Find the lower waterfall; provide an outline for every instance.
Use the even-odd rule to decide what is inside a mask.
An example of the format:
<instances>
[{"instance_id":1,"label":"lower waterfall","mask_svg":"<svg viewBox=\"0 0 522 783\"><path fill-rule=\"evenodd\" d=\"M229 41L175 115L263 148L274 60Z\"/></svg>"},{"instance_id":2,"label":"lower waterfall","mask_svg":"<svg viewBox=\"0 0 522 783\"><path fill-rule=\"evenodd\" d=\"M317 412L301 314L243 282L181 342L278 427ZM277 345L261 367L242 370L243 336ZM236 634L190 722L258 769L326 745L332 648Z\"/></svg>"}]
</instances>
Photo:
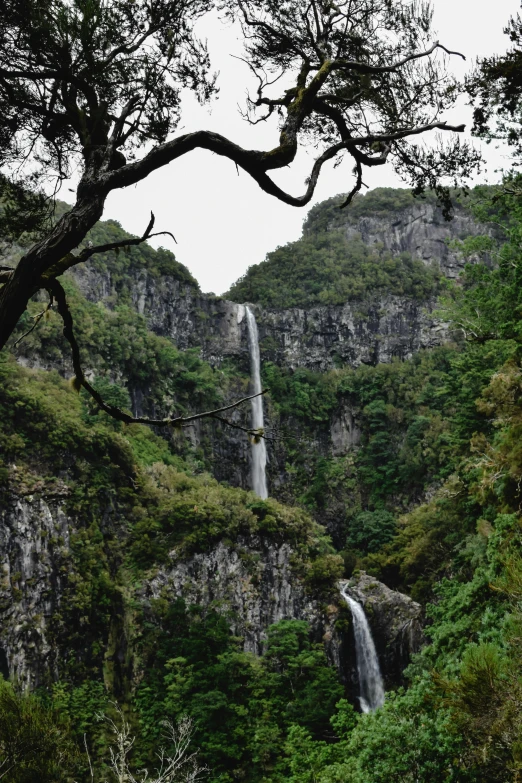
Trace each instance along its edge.
<instances>
[{"instance_id":1,"label":"lower waterfall","mask_svg":"<svg viewBox=\"0 0 522 783\"><path fill-rule=\"evenodd\" d=\"M385 697L383 682L377 655L371 632L363 607L346 593L346 588L342 588L341 594L349 606L352 614L355 641L356 661L359 683L359 700L362 713L372 712L383 705Z\"/></svg>"},{"instance_id":2,"label":"lower waterfall","mask_svg":"<svg viewBox=\"0 0 522 783\"><path fill-rule=\"evenodd\" d=\"M266 464L267 458L265 440L261 437L258 442L252 442L252 489L261 499L266 499L268 495L266 477ZM260 372L260 352L257 326L255 316L247 305L245 307L248 331L251 366L252 394L259 394L262 390ZM263 398L259 396L251 399L252 413L252 430L264 430Z\"/></svg>"}]
</instances>

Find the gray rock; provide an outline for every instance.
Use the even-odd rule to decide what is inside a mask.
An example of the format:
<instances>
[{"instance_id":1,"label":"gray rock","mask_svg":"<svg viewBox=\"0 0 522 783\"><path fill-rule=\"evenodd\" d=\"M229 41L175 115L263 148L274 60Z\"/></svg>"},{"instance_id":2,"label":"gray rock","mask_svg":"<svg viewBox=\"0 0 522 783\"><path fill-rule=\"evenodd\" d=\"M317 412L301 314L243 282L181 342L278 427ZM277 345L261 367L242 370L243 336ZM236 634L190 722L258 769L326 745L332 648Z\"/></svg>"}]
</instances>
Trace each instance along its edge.
<instances>
[{"instance_id":1,"label":"gray rock","mask_svg":"<svg viewBox=\"0 0 522 783\"><path fill-rule=\"evenodd\" d=\"M395 685L401 682L403 672L410 661L412 655L420 651L426 640L423 633L423 608L408 596L393 590L364 572L360 571L355 573L351 579L340 583L347 586L347 593L363 606L372 632L384 678L388 685Z\"/></svg>"},{"instance_id":2,"label":"gray rock","mask_svg":"<svg viewBox=\"0 0 522 783\"><path fill-rule=\"evenodd\" d=\"M71 521L64 513L59 503L28 496L13 498L0 508L0 660L3 664L3 674L12 677L25 687L35 687L42 683L49 674L55 675L57 671L56 653L49 638L49 624L54 613L58 611L63 587L62 570L68 556Z\"/></svg>"},{"instance_id":3,"label":"gray rock","mask_svg":"<svg viewBox=\"0 0 522 783\"><path fill-rule=\"evenodd\" d=\"M346 222L341 228L347 238L360 237L366 245L380 245L395 255L405 252L427 264L436 264L446 277L456 278L463 269L464 263L456 250L450 244L452 240L483 234L493 235L496 231L492 225L478 224L473 218L469 211L457 206L452 221L445 221L440 208L436 204L419 201L408 208L392 213L379 213L352 219L349 212L346 213Z\"/></svg>"},{"instance_id":4,"label":"gray rock","mask_svg":"<svg viewBox=\"0 0 522 783\"><path fill-rule=\"evenodd\" d=\"M262 652L268 626L284 619L302 619L310 623L317 637L325 633L323 629L324 620L319 602L307 596L302 583L291 570L292 548L286 543L280 545L270 544L257 539L252 541L240 540L233 547L221 542L207 554L196 554L188 560L179 561L175 551L169 554L174 564L169 568L160 568L155 576L143 583L140 593L141 600L146 602L153 598L163 597L171 601L182 597L188 605L199 605L207 608L212 607L230 616L232 633L244 638L244 650L258 654Z\"/></svg>"}]
</instances>

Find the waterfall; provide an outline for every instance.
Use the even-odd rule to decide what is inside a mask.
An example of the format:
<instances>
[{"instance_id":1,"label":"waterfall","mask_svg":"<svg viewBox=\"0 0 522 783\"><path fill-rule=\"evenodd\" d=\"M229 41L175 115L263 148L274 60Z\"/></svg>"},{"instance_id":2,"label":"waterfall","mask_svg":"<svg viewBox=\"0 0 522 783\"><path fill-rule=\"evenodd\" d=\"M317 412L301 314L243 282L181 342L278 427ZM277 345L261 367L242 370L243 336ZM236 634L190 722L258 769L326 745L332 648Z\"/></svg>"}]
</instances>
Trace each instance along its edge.
<instances>
[{"instance_id":1,"label":"waterfall","mask_svg":"<svg viewBox=\"0 0 522 783\"><path fill-rule=\"evenodd\" d=\"M360 694L359 699L361 710L365 713L372 712L384 704L384 688L377 655L370 629L363 607L346 593L346 586L341 591L342 596L350 607L352 615L355 641L356 659Z\"/></svg>"},{"instance_id":2,"label":"waterfall","mask_svg":"<svg viewBox=\"0 0 522 783\"><path fill-rule=\"evenodd\" d=\"M259 394L262 390L260 372L260 352L257 326L255 316L247 305L245 309L246 314L249 342L251 366L252 394ZM268 497L266 478L266 464L267 458L265 440L261 437L258 443L252 442L252 489L260 498L264 499ZM251 399L252 413L252 430L264 429L263 398L259 396Z\"/></svg>"}]
</instances>

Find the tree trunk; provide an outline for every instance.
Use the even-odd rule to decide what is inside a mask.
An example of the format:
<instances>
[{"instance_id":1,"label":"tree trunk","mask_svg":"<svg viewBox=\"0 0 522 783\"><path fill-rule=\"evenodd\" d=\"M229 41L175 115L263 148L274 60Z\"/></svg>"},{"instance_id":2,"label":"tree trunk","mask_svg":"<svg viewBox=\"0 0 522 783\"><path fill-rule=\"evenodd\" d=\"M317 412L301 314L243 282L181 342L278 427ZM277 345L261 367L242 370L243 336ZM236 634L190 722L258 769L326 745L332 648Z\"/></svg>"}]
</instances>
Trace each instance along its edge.
<instances>
[{"instance_id":1,"label":"tree trunk","mask_svg":"<svg viewBox=\"0 0 522 783\"><path fill-rule=\"evenodd\" d=\"M102 216L106 193L100 192L93 193L93 188L86 187L85 181L78 189L79 195L81 189L91 193L82 193L76 204L51 230L46 237L35 244L22 258L13 274L0 291L0 350L4 347L24 312L31 297L39 290L45 287L45 281L41 278L50 268L79 245L89 231Z\"/></svg>"}]
</instances>

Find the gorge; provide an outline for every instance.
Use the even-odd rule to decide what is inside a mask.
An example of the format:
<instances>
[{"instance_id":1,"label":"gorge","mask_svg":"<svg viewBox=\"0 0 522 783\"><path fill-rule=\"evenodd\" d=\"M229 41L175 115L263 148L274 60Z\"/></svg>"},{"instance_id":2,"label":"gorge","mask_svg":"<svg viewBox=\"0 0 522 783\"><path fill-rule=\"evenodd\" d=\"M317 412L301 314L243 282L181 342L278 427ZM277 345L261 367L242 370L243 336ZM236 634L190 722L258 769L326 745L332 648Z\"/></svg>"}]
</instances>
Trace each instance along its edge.
<instances>
[{"instance_id":1,"label":"gorge","mask_svg":"<svg viewBox=\"0 0 522 783\"><path fill-rule=\"evenodd\" d=\"M490 255L475 251L468 271L456 245L468 236L501 241L491 226L475 221L468 206L457 203L455 222L445 223L431 194L420 203L409 192L381 190L359 198L352 213L339 217L331 200L312 209L299 242L273 252L261 268L253 267L225 298L202 294L186 269L167 253L143 246L114 257L101 257L65 277L86 373L105 399L140 416L211 409L265 389L268 393L229 413L232 424L274 436L266 441L209 419L180 430L157 431L110 421L84 394L76 395L64 379L73 373L57 316L53 313L0 362L0 672L55 703L101 754L105 738L93 715L109 710L112 699L125 706L139 730L136 761L147 764L159 742L161 720L189 713L196 722L196 740L214 783L312 780L298 759L320 758L326 781L374 781L353 769L377 753L371 742L415 759L421 751L434 769L447 770L441 754L465 757L441 688L450 686L430 678L435 668L455 674L481 644L492 644L506 610L507 593L493 589L506 547L518 540L516 515L506 499L498 522L485 475L503 431L491 423L504 403L495 384L500 373L517 389L516 338L500 336L492 343L468 344L452 322L453 302L468 291L463 281L474 266L495 275ZM122 235L111 221L96 226L93 242ZM34 302L16 337L27 331L41 303Z\"/></svg>"}]
</instances>

